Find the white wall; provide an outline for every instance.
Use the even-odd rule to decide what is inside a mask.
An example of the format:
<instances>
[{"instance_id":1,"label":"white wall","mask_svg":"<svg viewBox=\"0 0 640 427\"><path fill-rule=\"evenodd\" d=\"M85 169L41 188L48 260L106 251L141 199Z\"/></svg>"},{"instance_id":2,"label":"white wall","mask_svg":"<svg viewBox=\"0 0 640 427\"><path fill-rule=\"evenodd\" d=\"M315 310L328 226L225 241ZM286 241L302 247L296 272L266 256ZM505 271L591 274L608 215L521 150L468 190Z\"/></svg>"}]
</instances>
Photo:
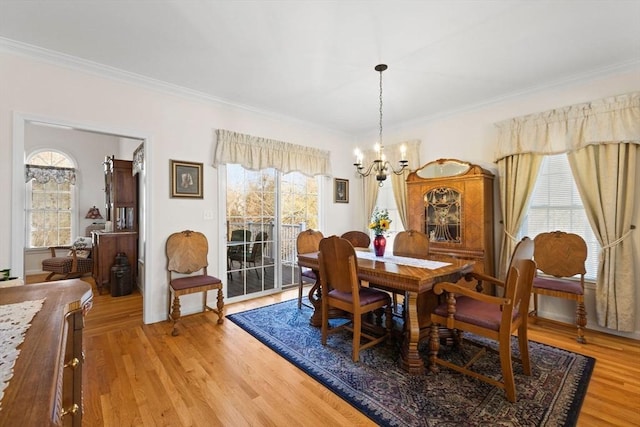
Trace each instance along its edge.
<instances>
[{"instance_id":1,"label":"white wall","mask_svg":"<svg viewBox=\"0 0 640 427\"><path fill-rule=\"evenodd\" d=\"M214 151L213 139L215 129L222 128L303 145L323 148L332 152L333 169L336 176L343 177L350 171L339 157L345 145L352 145L353 138L308 124L208 101L174 95L166 91L152 90L142 85L135 85L7 52L0 52L0 144L5 155L0 158L0 188L6 196L20 194L13 189L14 168L23 168L19 160L23 154L13 152L15 143L18 151L25 148L14 142L14 131L20 140L21 126L14 127L14 116L34 116L87 129L146 139L147 237L145 251L145 323L151 323L166 319L167 295L164 246L166 237L173 232L188 228L202 231L210 240L210 273L218 276L223 269L224 218L219 218L218 173L211 165ZM203 200L169 199L169 159L204 162L204 196ZM11 267L14 273L22 271L22 262L17 262L11 245L13 233L19 232L12 223L13 210L0 210L0 265ZM332 234L355 226L355 219L349 213L351 204L336 204L328 197L322 207L326 215L323 230ZM213 220L203 220L204 210L215 212ZM12 200L13 209L21 209L22 200ZM187 300L185 312L190 307Z\"/></svg>"},{"instance_id":2,"label":"white wall","mask_svg":"<svg viewBox=\"0 0 640 427\"><path fill-rule=\"evenodd\" d=\"M420 159L422 164L442 158L455 158L478 164L497 174L497 168L494 162L497 137L497 129L494 124L507 119L590 101L640 90L640 67L594 78L587 81L574 82L520 96L435 120L414 121L395 128L386 128L384 137L388 145L403 141L414 139L421 139ZM557 299L545 298L542 302L540 311L546 316L573 323L575 305ZM595 288L593 284L588 284L585 293L588 322L587 327L612 332L598 327L595 320ZM635 245L636 265L640 265L640 196L635 203L635 218L633 222L637 228L631 237ZM500 248L502 230L498 222L501 218L498 191L498 178L495 184L496 250ZM636 326L634 333L616 333L620 335L640 338L640 287L636 286L637 291ZM361 147L368 141L375 141L376 136L372 134L359 138ZM637 276L635 283L640 283L640 268ZM412 164L411 169L421 166ZM637 188L640 188L640 175Z\"/></svg>"}]
</instances>

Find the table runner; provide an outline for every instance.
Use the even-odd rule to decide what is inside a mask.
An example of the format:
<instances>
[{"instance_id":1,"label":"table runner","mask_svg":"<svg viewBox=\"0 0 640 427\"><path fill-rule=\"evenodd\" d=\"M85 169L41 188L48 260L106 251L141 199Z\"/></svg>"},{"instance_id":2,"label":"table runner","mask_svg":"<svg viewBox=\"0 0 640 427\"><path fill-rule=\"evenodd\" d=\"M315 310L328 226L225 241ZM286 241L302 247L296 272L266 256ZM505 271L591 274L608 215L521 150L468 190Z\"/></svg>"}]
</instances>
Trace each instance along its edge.
<instances>
[{"instance_id":1,"label":"table runner","mask_svg":"<svg viewBox=\"0 0 640 427\"><path fill-rule=\"evenodd\" d=\"M423 268L427 268L432 270L444 267L450 265L450 263L415 258L387 255L380 257L376 256L374 252L356 251L357 258L360 258L374 261L391 262L391 263Z\"/></svg>"},{"instance_id":2,"label":"table runner","mask_svg":"<svg viewBox=\"0 0 640 427\"><path fill-rule=\"evenodd\" d=\"M31 325L31 320L41 310L45 298L39 300L25 301L20 303L0 305L0 411L2 408L2 399L4 394L4 390L8 387L10 379L13 375L13 368L20 352L17 348L24 340L27 331Z\"/></svg>"}]
</instances>

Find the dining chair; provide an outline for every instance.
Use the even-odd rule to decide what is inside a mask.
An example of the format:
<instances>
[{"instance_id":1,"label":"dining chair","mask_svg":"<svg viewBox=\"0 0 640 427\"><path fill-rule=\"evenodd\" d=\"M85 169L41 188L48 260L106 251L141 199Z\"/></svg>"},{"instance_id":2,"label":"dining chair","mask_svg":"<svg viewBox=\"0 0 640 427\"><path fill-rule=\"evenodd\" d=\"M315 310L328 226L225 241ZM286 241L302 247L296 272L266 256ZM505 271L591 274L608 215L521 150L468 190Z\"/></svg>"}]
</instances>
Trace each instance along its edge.
<instances>
[{"instance_id":1,"label":"dining chair","mask_svg":"<svg viewBox=\"0 0 640 427\"><path fill-rule=\"evenodd\" d=\"M189 230L185 230L170 235L166 243L167 269L169 288L169 310L168 317L173 323L172 336L178 335L177 324L181 317L180 306L180 296L203 292L202 312L209 310L218 314L217 324L222 324L224 320L224 305L221 279L207 274L208 262L207 258L208 252L208 241L204 234ZM207 295L208 291L217 289L217 307L213 308L207 305Z\"/></svg>"},{"instance_id":2,"label":"dining chair","mask_svg":"<svg viewBox=\"0 0 640 427\"><path fill-rule=\"evenodd\" d=\"M243 253L248 251L248 244L237 243L240 242L251 242L251 238L252 234L251 231L244 229L238 229L231 231L228 248L227 249L227 270L231 270L231 255L236 254ZM230 275L231 273L227 273Z\"/></svg>"},{"instance_id":3,"label":"dining chair","mask_svg":"<svg viewBox=\"0 0 640 427\"><path fill-rule=\"evenodd\" d=\"M369 248L371 241L370 235L366 233L361 231L349 231L342 234L341 238L348 240L354 248Z\"/></svg>"},{"instance_id":4,"label":"dining chair","mask_svg":"<svg viewBox=\"0 0 640 427\"><path fill-rule=\"evenodd\" d=\"M559 231L539 233L534 239L535 244L534 257L538 271L545 275L539 275L534 279L532 291L533 295L534 307L530 314L534 320L538 318L538 295L557 297L572 300L576 302L575 320L577 328L577 342L585 344L584 329L587 322L584 300L584 277L586 272L585 265L587 254L587 247L583 238L576 234Z\"/></svg>"},{"instance_id":5,"label":"dining chair","mask_svg":"<svg viewBox=\"0 0 640 427\"><path fill-rule=\"evenodd\" d=\"M495 285L503 287L504 292L502 297L491 296L457 284L444 282L435 284L433 290L437 295L446 292L446 302L438 305L431 315L431 331L429 345L429 357L431 372L438 372L438 364L486 382L504 390L507 398L511 402L516 402L516 392L513 365L514 357L511 350L511 335L517 331L521 365L525 375L531 375L531 363L529 359L529 341L527 335L527 322L531 289L536 271L536 263L530 259L512 260L505 282L496 279L490 281ZM472 370L472 365L492 347L488 345L479 345L480 349L464 366L439 358L440 338L439 330L440 326L485 337L497 342L502 378L491 377L480 370ZM518 245L533 246L533 242L529 239L525 241L520 241ZM483 280L489 280L486 275Z\"/></svg>"},{"instance_id":6,"label":"dining chair","mask_svg":"<svg viewBox=\"0 0 640 427\"><path fill-rule=\"evenodd\" d=\"M403 257L427 259L429 250L429 240L427 235L421 232L414 230L400 231L395 235L393 246L393 255ZM377 284L372 285L391 292L393 304L393 314L397 316L402 316L407 310L403 310L401 313L398 309L398 292ZM434 296L430 293L422 293L418 295L418 312L419 316L425 312L427 317L431 312L420 308L426 304L424 300L428 295L434 300ZM431 304L432 309L436 304Z\"/></svg>"},{"instance_id":7,"label":"dining chair","mask_svg":"<svg viewBox=\"0 0 640 427\"><path fill-rule=\"evenodd\" d=\"M256 236L256 238L251 247L250 252L244 251L233 253L229 256L229 260L239 262L241 268L252 263L254 267L257 266L257 262L262 262L265 242L268 238L268 234L265 232L259 232ZM254 270L259 279L260 276L257 267Z\"/></svg>"},{"instance_id":8,"label":"dining chair","mask_svg":"<svg viewBox=\"0 0 640 427\"><path fill-rule=\"evenodd\" d=\"M371 288L361 286L357 273L357 259L354 248L348 240L336 236L332 236L319 241L319 270L322 293L321 303L322 311L322 346L327 345L327 335L346 329L353 333L352 352L352 360L358 363L361 351L386 340L390 335L392 323L391 304L391 299L387 292ZM329 327L329 308L336 308L350 314L347 320L341 324ZM363 332L363 314L376 312L376 324L368 324L367 332ZM382 318L379 312L383 307L385 315L385 327L381 328ZM380 331L377 336L369 332L369 328ZM365 344L361 342L363 338L368 340Z\"/></svg>"},{"instance_id":9,"label":"dining chair","mask_svg":"<svg viewBox=\"0 0 640 427\"><path fill-rule=\"evenodd\" d=\"M490 282L505 289L502 297L488 295L454 283L442 282L435 285L433 289L435 294L446 293L446 301L436 307L431 315L430 350L429 355L431 372L439 372L438 364L481 380L505 390L507 399L511 402L516 402L516 393L512 362L511 335L517 331L521 364L525 375L531 375L531 366L529 356L527 330L528 309L533 281L536 271L535 263L532 259L534 243L530 238L526 237L517 244L504 282L482 273L469 273L467 278ZM466 364L460 365L438 358L440 343L440 326L457 331L459 349L463 348L462 333L467 332L490 339L497 342L502 378L491 377L480 370L471 370L472 365L488 350L492 350L490 346L481 346L480 351L470 358Z\"/></svg>"},{"instance_id":10,"label":"dining chair","mask_svg":"<svg viewBox=\"0 0 640 427\"><path fill-rule=\"evenodd\" d=\"M303 254L307 253L318 252L320 242L324 237L321 232L312 229L308 229L299 233L296 240L296 248L297 254ZM315 284L317 280L317 274L311 269L300 266L299 267L298 304L298 309L301 309L303 303L302 300L303 288L305 283L311 283ZM303 304L306 306L310 308L315 308L308 304Z\"/></svg>"}]
</instances>

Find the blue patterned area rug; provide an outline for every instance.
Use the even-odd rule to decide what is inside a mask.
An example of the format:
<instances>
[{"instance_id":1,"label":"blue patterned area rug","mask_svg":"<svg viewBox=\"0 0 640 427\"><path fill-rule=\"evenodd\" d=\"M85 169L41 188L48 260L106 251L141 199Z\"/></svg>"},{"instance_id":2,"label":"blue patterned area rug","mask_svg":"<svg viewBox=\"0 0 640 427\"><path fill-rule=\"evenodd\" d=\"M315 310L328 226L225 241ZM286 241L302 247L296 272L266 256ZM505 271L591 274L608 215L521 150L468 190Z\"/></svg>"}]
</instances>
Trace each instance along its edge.
<instances>
[{"instance_id":1,"label":"blue patterned area rug","mask_svg":"<svg viewBox=\"0 0 640 427\"><path fill-rule=\"evenodd\" d=\"M468 376L442 368L439 374L409 375L398 366L399 344L395 339L360 352L360 362L354 364L351 359L351 336L348 332L330 335L326 347L321 346L321 329L310 326L309 321L312 311L308 308L297 309L297 300L291 300L227 316L232 321L279 354L340 396L379 425L390 426L575 426L596 359L546 345L530 341L532 376L524 375L519 362L514 362L517 402L512 404L505 399L504 391ZM489 352L474 364L474 368L497 378L501 377L498 355ZM441 357L452 360L473 354L473 346L466 344L463 351L441 346ZM427 364L428 342L419 349ZM514 356L518 356L517 344L514 339ZM480 337L466 337L480 342Z\"/></svg>"}]
</instances>

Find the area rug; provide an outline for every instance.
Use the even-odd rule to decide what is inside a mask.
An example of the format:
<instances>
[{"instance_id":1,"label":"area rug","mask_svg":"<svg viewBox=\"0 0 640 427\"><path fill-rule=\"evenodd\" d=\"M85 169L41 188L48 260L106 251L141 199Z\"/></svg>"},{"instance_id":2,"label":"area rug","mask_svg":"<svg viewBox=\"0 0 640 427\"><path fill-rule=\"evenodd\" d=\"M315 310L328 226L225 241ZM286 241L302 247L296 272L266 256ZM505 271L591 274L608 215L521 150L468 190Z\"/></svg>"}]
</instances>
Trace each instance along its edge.
<instances>
[{"instance_id":1,"label":"area rug","mask_svg":"<svg viewBox=\"0 0 640 427\"><path fill-rule=\"evenodd\" d=\"M399 367L399 342L394 339L360 352L360 362L354 364L351 359L351 335L347 332L330 335L326 346L321 346L321 330L308 324L312 310L304 306L298 311L297 300L292 300L226 316L231 320L273 350L340 396L379 425L388 426L575 426L578 416L595 363L595 359L543 344L530 341L530 355L532 366L532 376L524 376L520 362L514 362L517 402L511 403L505 399L504 391L478 380L444 368L438 374L410 375ZM501 378L498 355L488 351L487 355L474 364L474 368L496 378ZM440 356L452 360L466 357L464 350L442 346ZM427 364L428 344L423 344L419 350ZM517 343L513 340L514 356L518 356ZM479 337L470 336L470 340L481 341ZM473 346L465 344L470 354Z\"/></svg>"}]
</instances>

